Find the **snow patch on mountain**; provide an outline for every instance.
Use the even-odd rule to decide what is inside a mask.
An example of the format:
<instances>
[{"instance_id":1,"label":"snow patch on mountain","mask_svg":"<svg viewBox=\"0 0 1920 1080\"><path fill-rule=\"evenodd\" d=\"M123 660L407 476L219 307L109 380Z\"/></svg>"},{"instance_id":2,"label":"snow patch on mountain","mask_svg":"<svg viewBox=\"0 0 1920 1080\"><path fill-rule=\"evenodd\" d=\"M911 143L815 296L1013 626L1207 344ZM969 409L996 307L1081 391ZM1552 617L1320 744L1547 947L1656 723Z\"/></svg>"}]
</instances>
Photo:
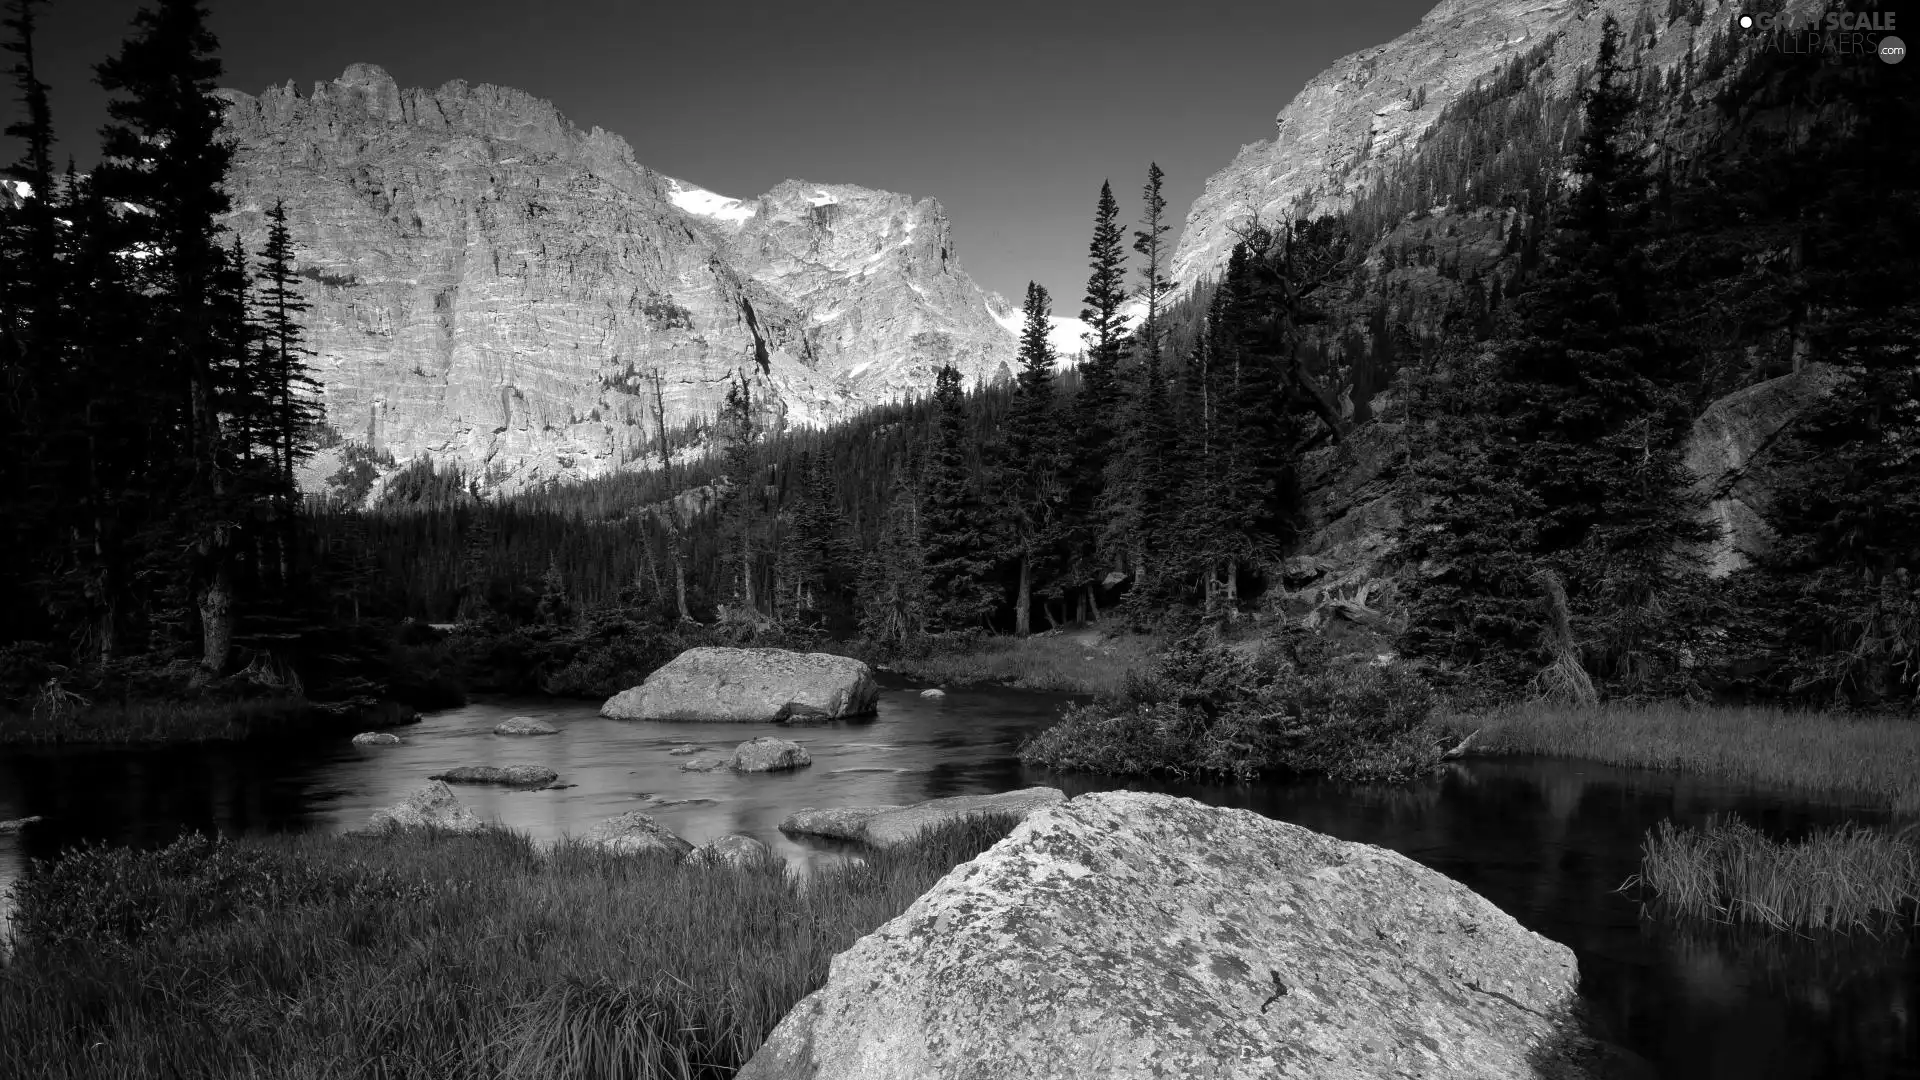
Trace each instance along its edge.
<instances>
[{"instance_id":1,"label":"snow patch on mountain","mask_svg":"<svg viewBox=\"0 0 1920 1080\"><path fill-rule=\"evenodd\" d=\"M688 213L730 222L740 222L753 217L757 211L756 206L737 199L724 196L675 179L668 179L669 200L676 206Z\"/></svg>"},{"instance_id":2,"label":"snow patch on mountain","mask_svg":"<svg viewBox=\"0 0 1920 1080\"><path fill-rule=\"evenodd\" d=\"M1064 362L1078 358L1086 349L1084 336L1088 331L1088 324L1077 318L1062 316L1049 316L1050 325L1048 340L1059 360ZM987 310L994 320L1017 340L1021 336L1024 323L1023 312L1011 306L996 293L991 295L987 304Z\"/></svg>"}]
</instances>

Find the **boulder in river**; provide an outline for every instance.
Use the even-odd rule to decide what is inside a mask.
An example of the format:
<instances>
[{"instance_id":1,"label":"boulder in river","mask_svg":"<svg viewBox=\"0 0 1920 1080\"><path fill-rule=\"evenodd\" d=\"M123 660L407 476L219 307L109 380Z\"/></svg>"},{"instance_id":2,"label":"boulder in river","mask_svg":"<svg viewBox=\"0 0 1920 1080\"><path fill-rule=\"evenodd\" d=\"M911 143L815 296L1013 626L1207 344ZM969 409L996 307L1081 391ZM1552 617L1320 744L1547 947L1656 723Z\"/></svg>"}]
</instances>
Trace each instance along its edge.
<instances>
[{"instance_id":1,"label":"boulder in river","mask_svg":"<svg viewBox=\"0 0 1920 1080\"><path fill-rule=\"evenodd\" d=\"M725 758L692 758L679 766L680 771L695 772L710 772L725 768L729 764Z\"/></svg>"},{"instance_id":2,"label":"boulder in river","mask_svg":"<svg viewBox=\"0 0 1920 1080\"><path fill-rule=\"evenodd\" d=\"M542 720L527 716L516 716L497 724L493 730L495 734L506 736L534 736L558 734L558 728Z\"/></svg>"},{"instance_id":3,"label":"boulder in river","mask_svg":"<svg viewBox=\"0 0 1920 1080\"><path fill-rule=\"evenodd\" d=\"M351 740L353 745L360 746L384 746L399 745L403 742L398 736L385 732L364 732L355 735Z\"/></svg>"},{"instance_id":4,"label":"boulder in river","mask_svg":"<svg viewBox=\"0 0 1920 1080\"><path fill-rule=\"evenodd\" d=\"M1004 842L951 872L894 919L834 958L826 984L791 1010L737 1077L741 1080L902 1080L945 1077L1139 1078L1172 1076L1246 1080L1284 1075L1302 1080L1418 1076L1434 1080L1567 1080L1588 1076L1586 1041L1571 1019L1579 975L1572 950L1532 932L1467 887L1392 851L1333 838L1253 813L1154 793L1116 791L1091 794L1034 811Z\"/></svg>"},{"instance_id":5,"label":"boulder in river","mask_svg":"<svg viewBox=\"0 0 1920 1080\"><path fill-rule=\"evenodd\" d=\"M929 688L920 692L919 697L926 699L938 699L946 696L945 692L938 688Z\"/></svg>"},{"instance_id":6,"label":"boulder in river","mask_svg":"<svg viewBox=\"0 0 1920 1080\"><path fill-rule=\"evenodd\" d=\"M584 839L587 844L618 853L667 852L677 858L683 858L694 846L661 824L649 814L635 810L621 813L594 826Z\"/></svg>"},{"instance_id":7,"label":"boulder in river","mask_svg":"<svg viewBox=\"0 0 1920 1080\"><path fill-rule=\"evenodd\" d=\"M715 839L688 852L684 860L690 864L712 868L744 869L764 864L771 859L771 853L767 846L756 839L744 835L730 834Z\"/></svg>"},{"instance_id":8,"label":"boulder in river","mask_svg":"<svg viewBox=\"0 0 1920 1080\"><path fill-rule=\"evenodd\" d=\"M906 806L868 817L858 838L874 847L889 848L912 841L927 829L970 817L1009 814L1024 817L1039 808L1063 802L1066 797L1060 789L1048 787L1033 787L1004 793L947 797Z\"/></svg>"},{"instance_id":9,"label":"boulder in river","mask_svg":"<svg viewBox=\"0 0 1920 1080\"><path fill-rule=\"evenodd\" d=\"M728 765L737 772L765 772L791 770L810 765L811 757L807 750L796 742L762 735L736 746Z\"/></svg>"},{"instance_id":10,"label":"boulder in river","mask_svg":"<svg viewBox=\"0 0 1920 1080\"><path fill-rule=\"evenodd\" d=\"M851 658L821 653L800 653L787 650L702 647L687 650L648 676L641 685L619 693L603 704L602 715L613 719L736 722L781 722L807 719L830 720L875 712L878 688L866 663Z\"/></svg>"},{"instance_id":11,"label":"boulder in river","mask_svg":"<svg viewBox=\"0 0 1920 1080\"><path fill-rule=\"evenodd\" d=\"M432 775L430 779L459 784L492 784L522 787L545 787L553 784L557 778L557 772L543 766L524 765L502 766L462 766Z\"/></svg>"},{"instance_id":12,"label":"boulder in river","mask_svg":"<svg viewBox=\"0 0 1920 1080\"><path fill-rule=\"evenodd\" d=\"M863 838L866 822L874 816L903 808L897 804L872 806L825 809L805 808L791 814L778 825L780 831L789 835L809 835L856 842Z\"/></svg>"},{"instance_id":13,"label":"boulder in river","mask_svg":"<svg viewBox=\"0 0 1920 1080\"><path fill-rule=\"evenodd\" d=\"M374 811L369 822L370 829L432 827L453 832L474 832L482 828L483 824L470 808L463 807L447 784L436 780L410 792L397 805Z\"/></svg>"}]
</instances>

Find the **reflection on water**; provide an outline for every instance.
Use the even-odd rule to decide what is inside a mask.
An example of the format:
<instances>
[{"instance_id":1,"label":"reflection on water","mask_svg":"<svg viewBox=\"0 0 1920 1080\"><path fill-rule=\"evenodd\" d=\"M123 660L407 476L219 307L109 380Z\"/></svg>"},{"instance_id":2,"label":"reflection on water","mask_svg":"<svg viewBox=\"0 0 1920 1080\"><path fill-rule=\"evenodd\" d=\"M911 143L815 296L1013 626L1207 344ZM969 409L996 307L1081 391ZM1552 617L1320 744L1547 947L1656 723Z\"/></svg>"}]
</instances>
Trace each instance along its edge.
<instances>
[{"instance_id":1,"label":"reflection on water","mask_svg":"<svg viewBox=\"0 0 1920 1080\"><path fill-rule=\"evenodd\" d=\"M0 885L21 872L23 861L87 839L158 845L191 828L234 833L355 827L434 773L458 765L547 764L572 788L534 792L462 787L460 797L480 814L544 840L580 833L620 811L643 808L695 844L732 831L759 837L800 871L845 856L841 846L786 838L775 826L800 808L908 802L1046 783L1075 794L1117 786L1161 790L1259 813L1348 839L1391 847L1469 885L1538 932L1575 948L1597 1033L1637 1050L1671 1078L1920 1078L1920 941L1911 933L1801 939L1644 919L1639 900L1616 890L1638 867L1640 839L1662 817L1691 825L1732 810L1772 835L1792 838L1847 817L1850 811L1722 781L1550 759L1501 759L1459 763L1420 785L1377 787L1322 782L1239 785L1128 784L1025 770L1011 756L1018 739L1050 721L1064 697L1001 691L953 691L940 700L889 689L875 719L779 732L808 746L814 765L788 774L683 773L672 748L692 743L720 754L768 727L610 722L586 704L494 700L432 716L404 732L405 746L361 749L339 740L280 747L178 748L154 751L0 750L0 820L38 813L46 819L20 836L0 837ZM534 738L492 736L493 724L522 712L553 722L561 734ZM1872 823L1884 815L1857 809L1851 816Z\"/></svg>"}]
</instances>

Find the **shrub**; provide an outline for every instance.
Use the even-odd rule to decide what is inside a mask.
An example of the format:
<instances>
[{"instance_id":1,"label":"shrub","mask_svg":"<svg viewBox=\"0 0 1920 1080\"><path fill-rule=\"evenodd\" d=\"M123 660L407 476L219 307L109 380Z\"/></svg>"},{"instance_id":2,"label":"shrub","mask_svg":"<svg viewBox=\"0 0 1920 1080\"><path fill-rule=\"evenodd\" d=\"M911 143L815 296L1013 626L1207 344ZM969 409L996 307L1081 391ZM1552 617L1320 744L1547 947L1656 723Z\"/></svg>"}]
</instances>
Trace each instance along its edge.
<instances>
[{"instance_id":1,"label":"shrub","mask_svg":"<svg viewBox=\"0 0 1920 1080\"><path fill-rule=\"evenodd\" d=\"M1220 776L1249 779L1268 773L1316 774L1355 780L1403 778L1429 769L1438 760L1438 731L1430 722L1436 698L1424 679L1409 667L1340 655L1323 638L1288 632L1261 647L1227 647L1194 635L1174 645L1149 675L1130 673L1120 693L1089 705L1068 707L1062 722L1028 740L1018 751L1023 762L1048 768L1127 775Z\"/></svg>"}]
</instances>

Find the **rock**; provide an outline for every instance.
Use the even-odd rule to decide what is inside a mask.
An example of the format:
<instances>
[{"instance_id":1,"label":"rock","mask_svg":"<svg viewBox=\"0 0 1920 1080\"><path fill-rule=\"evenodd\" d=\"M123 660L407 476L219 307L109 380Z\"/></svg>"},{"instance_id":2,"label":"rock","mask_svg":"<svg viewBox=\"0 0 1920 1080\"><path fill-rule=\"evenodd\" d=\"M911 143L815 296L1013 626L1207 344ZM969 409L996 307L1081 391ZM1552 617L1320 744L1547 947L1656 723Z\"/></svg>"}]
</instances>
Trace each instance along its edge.
<instances>
[{"instance_id":1,"label":"rock","mask_svg":"<svg viewBox=\"0 0 1920 1080\"><path fill-rule=\"evenodd\" d=\"M403 742L398 736L384 732L363 732L352 737L352 744L358 746L384 746L399 745Z\"/></svg>"},{"instance_id":2,"label":"rock","mask_svg":"<svg viewBox=\"0 0 1920 1080\"><path fill-rule=\"evenodd\" d=\"M1838 369L1823 363L1810 363L1800 371L1744 388L1712 402L1693 425L1683 449L1683 463L1696 479L1695 491L1709 501L1702 518L1722 529L1720 538L1701 546L1695 553L1704 559L1709 576L1724 578L1770 550L1775 536L1767 521L1781 465L1776 448L1789 429L1814 406L1829 395L1845 375Z\"/></svg>"},{"instance_id":3,"label":"rock","mask_svg":"<svg viewBox=\"0 0 1920 1080\"><path fill-rule=\"evenodd\" d=\"M909 842L927 829L975 816L1010 814L1025 817L1036 809L1061 802L1066 798L1060 789L1048 787L1033 787L1004 793L948 797L919 803L875 815L867 819L859 839L879 848L888 848Z\"/></svg>"},{"instance_id":4,"label":"rock","mask_svg":"<svg viewBox=\"0 0 1920 1080\"><path fill-rule=\"evenodd\" d=\"M461 805L448 784L436 780L412 791L399 804L373 812L369 822L370 829L432 827L453 832L473 832L483 828L482 823L472 810Z\"/></svg>"},{"instance_id":5,"label":"rock","mask_svg":"<svg viewBox=\"0 0 1920 1080\"><path fill-rule=\"evenodd\" d=\"M875 806L828 809L804 808L790 815L779 824L779 831L791 835L810 835L857 842L862 839L866 822L877 815L901 809L898 805Z\"/></svg>"},{"instance_id":6,"label":"rock","mask_svg":"<svg viewBox=\"0 0 1920 1080\"><path fill-rule=\"evenodd\" d=\"M762 736L742 743L736 747L728 764L733 770L741 772L765 772L791 770L810 765L811 757L805 748L788 740Z\"/></svg>"},{"instance_id":7,"label":"rock","mask_svg":"<svg viewBox=\"0 0 1920 1080\"><path fill-rule=\"evenodd\" d=\"M771 853L767 846L754 838L742 835L733 834L720 837L687 853L684 860L693 865L742 869L761 865L771 860Z\"/></svg>"},{"instance_id":8,"label":"rock","mask_svg":"<svg viewBox=\"0 0 1920 1080\"><path fill-rule=\"evenodd\" d=\"M725 768L728 764L728 760L715 758L695 758L684 763L679 767L680 771L697 772L708 772Z\"/></svg>"},{"instance_id":9,"label":"rock","mask_svg":"<svg viewBox=\"0 0 1920 1080\"><path fill-rule=\"evenodd\" d=\"M687 650L648 676L643 684L614 696L604 704L601 714L613 719L740 722L775 722L800 712L833 719L873 713L879 690L868 667L860 660L820 653L799 653L786 650L703 647Z\"/></svg>"},{"instance_id":10,"label":"rock","mask_svg":"<svg viewBox=\"0 0 1920 1080\"><path fill-rule=\"evenodd\" d=\"M676 747L669 751L670 755L678 756L689 755L706 750L706 747L698 746L689 744Z\"/></svg>"},{"instance_id":11,"label":"rock","mask_svg":"<svg viewBox=\"0 0 1920 1080\"><path fill-rule=\"evenodd\" d=\"M920 692L919 696L924 699L938 699L947 696L943 690L936 688L929 688Z\"/></svg>"},{"instance_id":12,"label":"rock","mask_svg":"<svg viewBox=\"0 0 1920 1080\"><path fill-rule=\"evenodd\" d=\"M42 816L35 815L11 820L0 821L0 835L6 835L19 832L27 825L39 822L43 820Z\"/></svg>"},{"instance_id":13,"label":"rock","mask_svg":"<svg viewBox=\"0 0 1920 1080\"><path fill-rule=\"evenodd\" d=\"M509 736L532 736L558 734L558 728L544 721L529 716L516 716L500 723L493 729L495 734Z\"/></svg>"},{"instance_id":14,"label":"rock","mask_svg":"<svg viewBox=\"0 0 1920 1080\"><path fill-rule=\"evenodd\" d=\"M754 200L730 199L648 170L617 134L577 129L549 103L515 89L453 81L435 89L403 89L379 67L355 64L334 80L249 94L223 89L225 132L237 145L226 183L234 208L224 221L250 251L262 246L266 210L283 196L302 275L295 284L312 309L301 319L331 423L407 463L423 456L512 490L612 473L652 442L651 372L659 371L666 423L674 427L716 413L733 370L751 371L753 399L768 426L821 426L880 403L923 393L943 364L953 364L971 385L1009 373L1017 342L957 260L949 221L937 201L847 185L787 180ZM329 464L317 459L303 475L310 486L323 485Z\"/></svg>"},{"instance_id":15,"label":"rock","mask_svg":"<svg viewBox=\"0 0 1920 1080\"><path fill-rule=\"evenodd\" d=\"M739 1080L932 1080L936 1078L1101 1078L1192 1077L1327 1080L1420 1076L1429 1080L1512 1080L1589 1075L1572 1060L1535 1061L1580 1038L1567 1023L1579 980L1573 951L1532 932L1468 888L1389 850L1339 840L1251 813L1153 793L1101 792L1037 810L1004 842L950 873L900 915L834 958L826 985L793 1008L740 1073Z\"/></svg>"},{"instance_id":16,"label":"rock","mask_svg":"<svg viewBox=\"0 0 1920 1080\"><path fill-rule=\"evenodd\" d=\"M693 845L662 825L649 814L636 810L621 813L594 826L583 840L587 844L618 853L665 851L680 859L693 849Z\"/></svg>"},{"instance_id":17,"label":"rock","mask_svg":"<svg viewBox=\"0 0 1920 1080\"><path fill-rule=\"evenodd\" d=\"M492 784L527 787L543 787L553 784L558 775L554 770L541 766L515 765L506 767L484 766L462 766L431 776L430 779L459 784Z\"/></svg>"}]
</instances>

